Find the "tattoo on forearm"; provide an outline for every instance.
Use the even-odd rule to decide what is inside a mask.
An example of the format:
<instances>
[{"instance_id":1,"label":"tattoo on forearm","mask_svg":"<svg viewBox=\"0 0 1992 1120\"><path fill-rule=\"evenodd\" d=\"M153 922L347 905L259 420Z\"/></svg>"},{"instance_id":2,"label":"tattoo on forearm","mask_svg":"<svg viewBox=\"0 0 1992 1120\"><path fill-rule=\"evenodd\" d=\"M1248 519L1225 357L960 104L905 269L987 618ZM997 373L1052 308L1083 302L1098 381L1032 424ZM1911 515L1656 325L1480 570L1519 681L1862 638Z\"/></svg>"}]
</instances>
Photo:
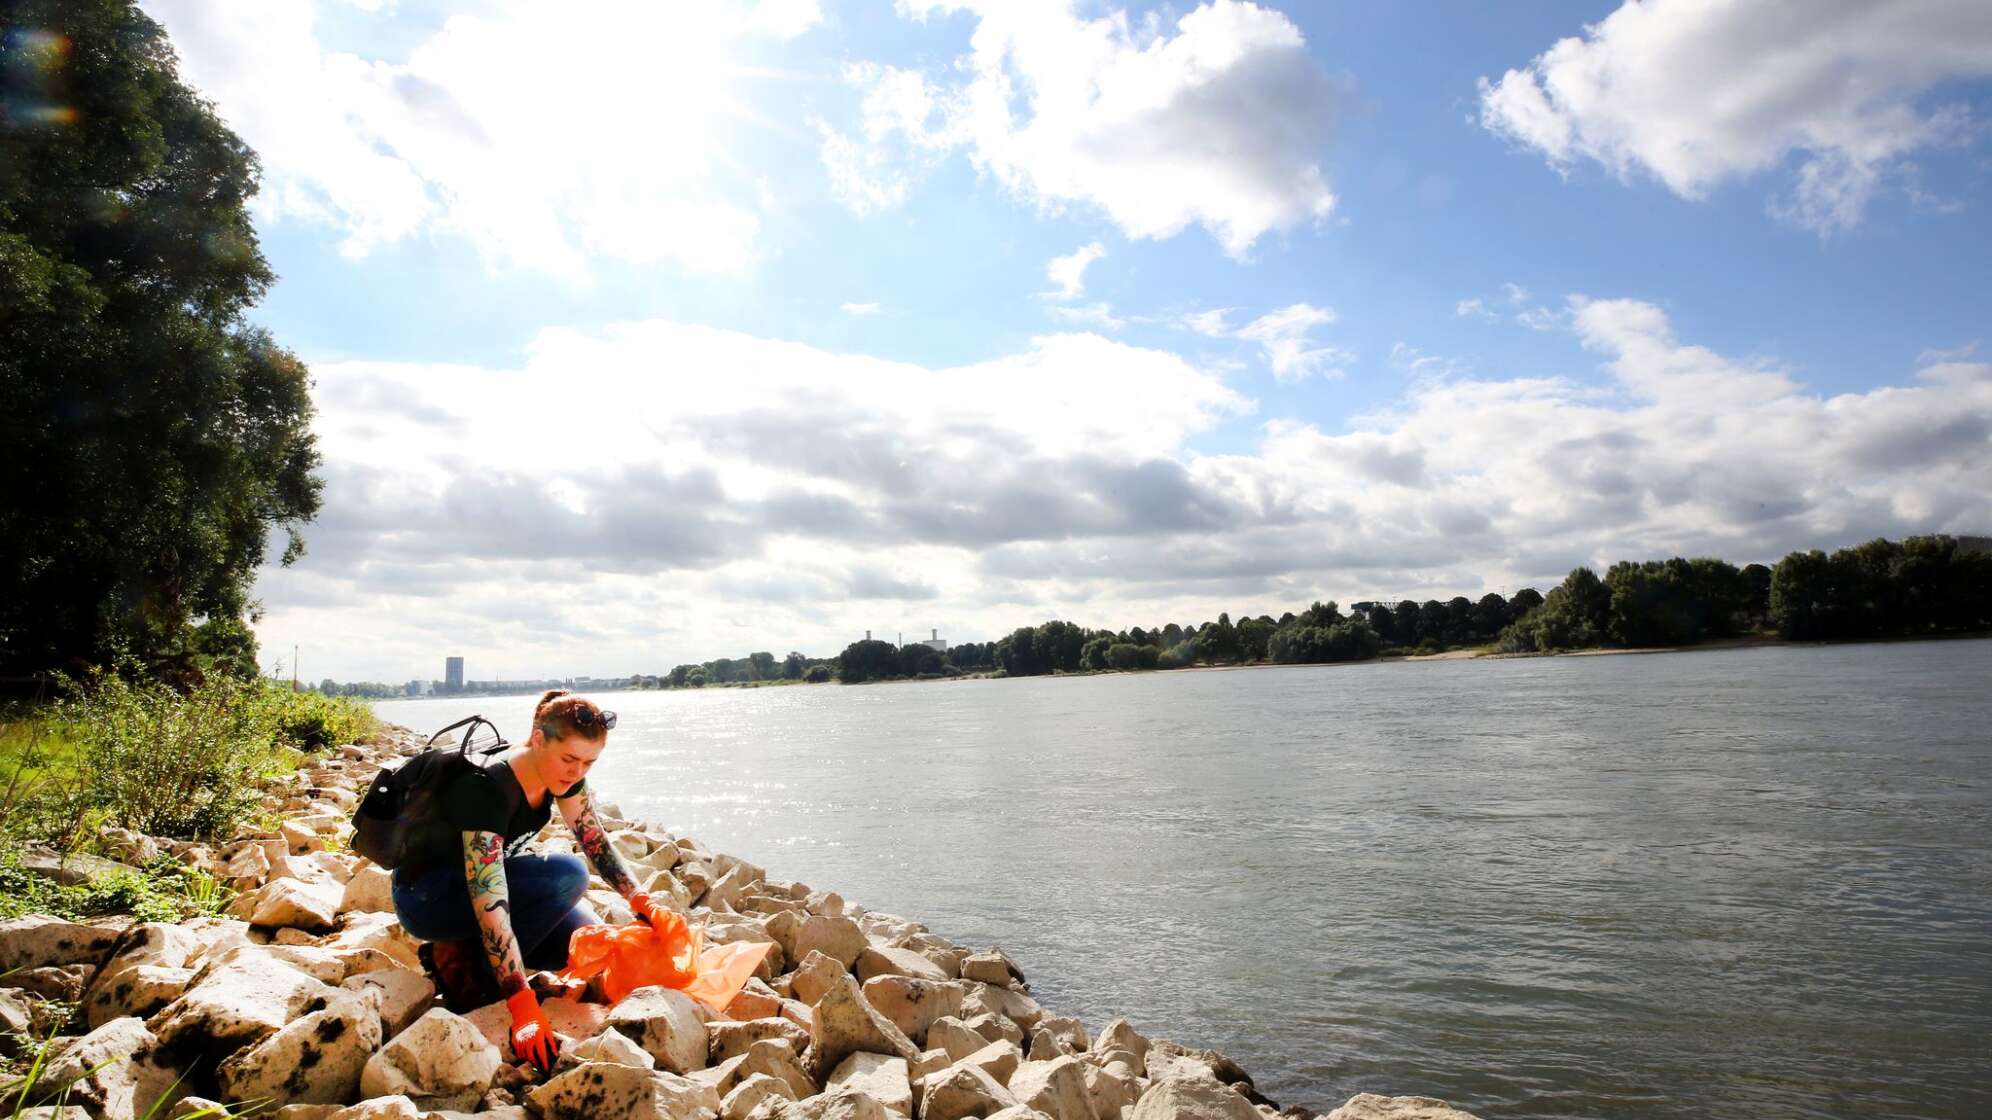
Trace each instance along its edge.
<instances>
[{"instance_id":1,"label":"tattoo on forearm","mask_svg":"<svg viewBox=\"0 0 1992 1120\"><path fill-rule=\"evenodd\" d=\"M507 997L527 986L527 977L511 925L508 888L503 866L505 846L502 836L489 832L465 832L462 837L470 901L481 932L483 945L502 994Z\"/></svg>"},{"instance_id":2,"label":"tattoo on forearm","mask_svg":"<svg viewBox=\"0 0 1992 1120\"><path fill-rule=\"evenodd\" d=\"M573 828L581 848L606 883L621 896L628 897L639 889L630 872L610 841L597 815L592 792L584 790L582 805L573 823Z\"/></svg>"}]
</instances>

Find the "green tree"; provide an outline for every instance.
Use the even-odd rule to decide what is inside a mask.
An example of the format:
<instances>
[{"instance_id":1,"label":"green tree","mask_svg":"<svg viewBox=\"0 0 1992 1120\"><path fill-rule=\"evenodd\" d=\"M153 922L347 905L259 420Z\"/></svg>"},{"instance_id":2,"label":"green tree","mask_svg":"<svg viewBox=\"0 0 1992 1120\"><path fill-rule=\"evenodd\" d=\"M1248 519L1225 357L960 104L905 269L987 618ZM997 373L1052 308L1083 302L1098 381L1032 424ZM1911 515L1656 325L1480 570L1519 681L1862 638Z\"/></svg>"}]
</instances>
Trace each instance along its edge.
<instances>
[{"instance_id":1,"label":"green tree","mask_svg":"<svg viewBox=\"0 0 1992 1120\"><path fill-rule=\"evenodd\" d=\"M784 660L782 666L782 678L789 680L797 680L802 678L807 668L807 658L799 652L791 651Z\"/></svg>"},{"instance_id":2,"label":"green tree","mask_svg":"<svg viewBox=\"0 0 1992 1120\"><path fill-rule=\"evenodd\" d=\"M898 676L900 672L899 652L892 643L879 640L864 640L850 644L838 657L838 677L843 683L852 684Z\"/></svg>"},{"instance_id":3,"label":"green tree","mask_svg":"<svg viewBox=\"0 0 1992 1120\"><path fill-rule=\"evenodd\" d=\"M1104 635L1090 639L1082 649L1081 659L1083 667L1090 670L1100 670L1108 667L1107 652L1114 643L1113 635Z\"/></svg>"},{"instance_id":4,"label":"green tree","mask_svg":"<svg viewBox=\"0 0 1992 1120\"><path fill-rule=\"evenodd\" d=\"M1243 618L1237 624L1239 655L1243 661L1262 661L1268 657L1268 645L1278 626L1269 619L1263 618Z\"/></svg>"},{"instance_id":5,"label":"green tree","mask_svg":"<svg viewBox=\"0 0 1992 1120\"><path fill-rule=\"evenodd\" d=\"M751 652L747 659L751 666L752 676L746 679L759 680L774 680L778 675L775 656L770 652Z\"/></svg>"},{"instance_id":6,"label":"green tree","mask_svg":"<svg viewBox=\"0 0 1992 1120\"><path fill-rule=\"evenodd\" d=\"M1382 644L1375 631L1366 621L1354 620L1340 622L1327 626L1293 626L1281 628L1273 637L1270 649L1273 660L1283 663L1322 663L1369 659L1377 656Z\"/></svg>"},{"instance_id":7,"label":"green tree","mask_svg":"<svg viewBox=\"0 0 1992 1120\"><path fill-rule=\"evenodd\" d=\"M106 663L123 652L156 671L180 674L253 666L251 584L272 529L285 533L284 564L303 554L298 528L318 511L321 492L306 369L243 315L273 281L245 209L259 178L255 156L180 79L166 35L130 0L16 0L0 9L0 450L0 474L12 494L0 507L0 676ZM18 110L35 104L57 111L34 116Z\"/></svg>"},{"instance_id":8,"label":"green tree","mask_svg":"<svg viewBox=\"0 0 1992 1120\"><path fill-rule=\"evenodd\" d=\"M1512 619L1510 606L1507 600L1497 593L1490 592L1483 596L1473 607L1471 628L1474 640L1483 641L1494 638Z\"/></svg>"},{"instance_id":9,"label":"green tree","mask_svg":"<svg viewBox=\"0 0 1992 1120\"><path fill-rule=\"evenodd\" d=\"M905 676L938 675L942 672L945 661L943 654L938 650L921 642L913 642L900 647L898 651L898 674Z\"/></svg>"},{"instance_id":10,"label":"green tree","mask_svg":"<svg viewBox=\"0 0 1992 1120\"><path fill-rule=\"evenodd\" d=\"M1196 649L1199 657L1209 663L1231 663L1240 659L1241 643L1238 629L1231 623L1228 613L1221 613L1217 621L1200 629L1196 639Z\"/></svg>"},{"instance_id":11,"label":"green tree","mask_svg":"<svg viewBox=\"0 0 1992 1120\"><path fill-rule=\"evenodd\" d=\"M1741 577L1744 587L1744 609L1753 624L1761 626L1768 620L1770 605L1771 569L1760 563L1753 563L1742 569Z\"/></svg>"},{"instance_id":12,"label":"green tree","mask_svg":"<svg viewBox=\"0 0 1992 1120\"><path fill-rule=\"evenodd\" d=\"M1580 567L1573 570L1561 585L1551 590L1540 606L1519 618L1501 636L1502 649L1512 652L1532 652L1595 647L1608 640L1611 615L1612 592L1590 568Z\"/></svg>"},{"instance_id":13,"label":"green tree","mask_svg":"<svg viewBox=\"0 0 1992 1120\"><path fill-rule=\"evenodd\" d=\"M1131 643L1114 643L1106 651L1107 666L1117 670L1128 671L1157 668L1161 651L1157 646Z\"/></svg>"}]
</instances>

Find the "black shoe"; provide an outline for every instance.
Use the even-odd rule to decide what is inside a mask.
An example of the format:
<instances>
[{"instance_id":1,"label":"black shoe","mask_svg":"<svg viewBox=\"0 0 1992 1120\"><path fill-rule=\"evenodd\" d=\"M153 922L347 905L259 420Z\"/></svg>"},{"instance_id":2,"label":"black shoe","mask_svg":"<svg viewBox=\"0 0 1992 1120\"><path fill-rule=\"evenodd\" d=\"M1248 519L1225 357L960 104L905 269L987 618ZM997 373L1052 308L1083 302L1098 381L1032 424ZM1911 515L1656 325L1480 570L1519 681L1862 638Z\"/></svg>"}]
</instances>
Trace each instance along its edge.
<instances>
[{"instance_id":1,"label":"black shoe","mask_svg":"<svg viewBox=\"0 0 1992 1120\"><path fill-rule=\"evenodd\" d=\"M471 940L423 942L418 949L418 959L434 983L447 1008L455 1013L464 1014L498 1001L500 993L479 944Z\"/></svg>"}]
</instances>

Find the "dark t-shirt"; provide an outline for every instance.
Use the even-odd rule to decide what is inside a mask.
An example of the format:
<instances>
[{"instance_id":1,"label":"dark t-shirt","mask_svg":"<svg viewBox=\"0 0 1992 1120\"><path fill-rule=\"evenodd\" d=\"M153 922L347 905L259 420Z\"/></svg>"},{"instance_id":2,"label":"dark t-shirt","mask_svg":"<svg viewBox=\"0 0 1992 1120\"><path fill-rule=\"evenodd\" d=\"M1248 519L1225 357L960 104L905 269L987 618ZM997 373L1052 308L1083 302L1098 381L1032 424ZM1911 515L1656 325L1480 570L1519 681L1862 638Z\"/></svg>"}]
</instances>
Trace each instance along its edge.
<instances>
[{"instance_id":1,"label":"dark t-shirt","mask_svg":"<svg viewBox=\"0 0 1992 1120\"><path fill-rule=\"evenodd\" d=\"M566 791L551 794L535 807L529 803L513 769L502 755L454 777L442 788L436 801L441 819L428 831L418 851L402 864L408 874L418 874L445 863L462 863L462 833L476 831L495 833L505 840L507 857L515 856L550 822L554 800L572 798L585 792L585 778Z\"/></svg>"}]
</instances>

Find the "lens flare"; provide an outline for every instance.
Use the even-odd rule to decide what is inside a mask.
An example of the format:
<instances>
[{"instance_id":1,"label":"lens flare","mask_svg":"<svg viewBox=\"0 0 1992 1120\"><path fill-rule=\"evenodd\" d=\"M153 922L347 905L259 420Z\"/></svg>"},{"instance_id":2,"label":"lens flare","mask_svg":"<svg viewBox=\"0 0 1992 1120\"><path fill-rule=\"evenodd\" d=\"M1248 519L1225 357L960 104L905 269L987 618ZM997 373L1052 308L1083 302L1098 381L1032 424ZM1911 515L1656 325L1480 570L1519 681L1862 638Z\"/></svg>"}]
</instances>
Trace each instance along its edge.
<instances>
[{"instance_id":1,"label":"lens flare","mask_svg":"<svg viewBox=\"0 0 1992 1120\"><path fill-rule=\"evenodd\" d=\"M68 37L59 33L40 29L25 29L16 31L9 36L11 46L33 65L43 69L51 69L66 63L72 46L71 41Z\"/></svg>"}]
</instances>

